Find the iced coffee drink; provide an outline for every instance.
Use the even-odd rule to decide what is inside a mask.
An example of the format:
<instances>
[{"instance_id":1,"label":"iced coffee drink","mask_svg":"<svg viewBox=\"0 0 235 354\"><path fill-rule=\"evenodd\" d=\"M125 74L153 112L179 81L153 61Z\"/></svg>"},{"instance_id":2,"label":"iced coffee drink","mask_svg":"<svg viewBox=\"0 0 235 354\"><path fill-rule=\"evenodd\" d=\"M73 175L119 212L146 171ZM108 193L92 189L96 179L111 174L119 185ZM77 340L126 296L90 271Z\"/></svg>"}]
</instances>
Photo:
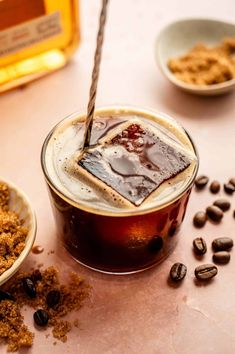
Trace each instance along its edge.
<instances>
[{"instance_id":1,"label":"iced coffee drink","mask_svg":"<svg viewBox=\"0 0 235 354\"><path fill-rule=\"evenodd\" d=\"M66 248L77 261L91 268L105 272L122 274L140 271L151 267L165 258L175 246L179 230L184 217L188 200L198 167L197 153L189 136L179 124L170 118L154 112L132 108L114 107L96 110L93 124L90 147L81 154L84 132L85 115L74 114L60 122L50 133L46 139L42 151L42 165L50 193L56 221L58 236Z\"/></svg>"}]
</instances>

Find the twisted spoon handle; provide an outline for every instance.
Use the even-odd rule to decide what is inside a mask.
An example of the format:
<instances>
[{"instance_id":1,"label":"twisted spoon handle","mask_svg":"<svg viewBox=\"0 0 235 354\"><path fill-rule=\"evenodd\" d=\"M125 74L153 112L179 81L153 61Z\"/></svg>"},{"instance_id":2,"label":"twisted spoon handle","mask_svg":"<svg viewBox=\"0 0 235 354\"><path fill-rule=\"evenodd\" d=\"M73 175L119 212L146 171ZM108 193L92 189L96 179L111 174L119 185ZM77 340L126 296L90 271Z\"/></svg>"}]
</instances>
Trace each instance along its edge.
<instances>
[{"instance_id":1,"label":"twisted spoon handle","mask_svg":"<svg viewBox=\"0 0 235 354\"><path fill-rule=\"evenodd\" d=\"M88 148L90 144L91 132L93 123L93 119L95 107L96 96L97 92L97 88L101 58L105 24L106 20L108 0L102 0L102 7L100 15L99 26L97 37L96 48L92 76L92 80L90 88L89 99L87 110L87 115L85 125L85 129L83 146L82 151Z\"/></svg>"}]
</instances>

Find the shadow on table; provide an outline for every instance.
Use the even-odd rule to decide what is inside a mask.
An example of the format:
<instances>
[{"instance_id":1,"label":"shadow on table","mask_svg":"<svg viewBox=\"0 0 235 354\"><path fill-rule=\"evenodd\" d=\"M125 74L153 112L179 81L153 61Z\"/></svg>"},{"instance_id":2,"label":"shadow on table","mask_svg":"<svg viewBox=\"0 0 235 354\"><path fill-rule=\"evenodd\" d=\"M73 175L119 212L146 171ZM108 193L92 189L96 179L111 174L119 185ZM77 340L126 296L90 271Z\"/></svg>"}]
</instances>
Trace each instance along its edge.
<instances>
[{"instance_id":1,"label":"shadow on table","mask_svg":"<svg viewBox=\"0 0 235 354\"><path fill-rule=\"evenodd\" d=\"M175 282L169 277L171 276L168 276L167 281L167 285L172 288L178 288L183 284L183 280L181 281Z\"/></svg>"},{"instance_id":2,"label":"shadow on table","mask_svg":"<svg viewBox=\"0 0 235 354\"><path fill-rule=\"evenodd\" d=\"M161 100L169 109L172 113L181 115L188 118L203 120L204 119L213 119L213 120L222 118L226 120L226 115L234 109L234 100L235 96L234 92L229 93L224 95L211 97L202 97L190 94L182 91L168 84L165 88L156 92L157 95L160 95Z\"/></svg>"}]
</instances>

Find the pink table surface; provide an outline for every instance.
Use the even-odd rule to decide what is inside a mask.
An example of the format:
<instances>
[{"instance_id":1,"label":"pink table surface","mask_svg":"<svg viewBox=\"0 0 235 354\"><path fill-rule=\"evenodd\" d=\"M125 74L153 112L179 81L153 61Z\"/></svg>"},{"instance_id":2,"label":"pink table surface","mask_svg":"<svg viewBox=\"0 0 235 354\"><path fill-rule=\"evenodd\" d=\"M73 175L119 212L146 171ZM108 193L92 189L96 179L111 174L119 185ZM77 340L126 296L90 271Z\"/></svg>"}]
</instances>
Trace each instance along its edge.
<instances>
[{"instance_id":1,"label":"pink table surface","mask_svg":"<svg viewBox=\"0 0 235 354\"><path fill-rule=\"evenodd\" d=\"M208 192L199 193L193 192L181 234L180 242L172 255L162 265L138 275L118 277L99 274L88 270L78 264L62 249L58 249L53 218L39 160L41 146L46 135L55 123L75 110L84 110L87 102L94 48L99 1L83 1L81 3L82 43L71 63L64 69L22 89L15 90L0 97L0 132L1 152L0 157L1 175L12 180L27 192L37 213L38 229L36 242L45 248L44 254L28 256L25 268L43 262L45 266L53 264L63 271L74 270L85 277L93 287L91 301L79 312L80 328L73 330L66 344L58 343L54 346L52 337L45 339L45 332L36 332L34 347L27 352L35 354L44 353L119 354L123 353L162 354L231 354L235 353L235 333L234 328L235 314L234 297L235 289L235 256L228 265L219 267L219 275L210 285L197 286L194 282L194 268L201 263L192 254L192 239L197 236L202 236L210 242L215 236L234 236L235 224L231 211L227 213L219 227L209 223L202 231L194 229L191 221L194 213L208 205L215 198ZM153 52L154 39L161 28L172 20L184 17L207 16L231 20L235 12L235 0L194 1L114 0L110 4L97 104L101 105L122 103L153 108L171 115L180 121L192 135L198 147L201 159L200 171L223 182L229 177L235 175L234 159L235 153L235 116L234 93L223 97L205 99L184 94L173 87L163 78L155 63ZM170 287L167 283L168 270L175 261L183 261L188 267L188 276L179 288ZM27 311L27 323L33 328L31 311ZM205 257L205 261L211 262L211 250ZM48 256L47 252L54 249L55 253ZM5 354L5 348L0 347L0 352ZM234 197L229 197L235 207Z\"/></svg>"}]
</instances>

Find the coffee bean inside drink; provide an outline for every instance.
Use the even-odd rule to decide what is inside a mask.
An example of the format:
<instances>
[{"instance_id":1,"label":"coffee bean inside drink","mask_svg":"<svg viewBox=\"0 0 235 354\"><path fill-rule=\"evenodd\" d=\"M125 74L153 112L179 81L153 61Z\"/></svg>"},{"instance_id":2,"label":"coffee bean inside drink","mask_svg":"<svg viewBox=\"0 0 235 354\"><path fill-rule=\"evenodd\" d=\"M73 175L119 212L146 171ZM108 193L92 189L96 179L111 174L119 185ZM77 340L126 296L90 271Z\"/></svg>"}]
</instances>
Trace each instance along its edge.
<instances>
[{"instance_id":1,"label":"coffee bean inside drink","mask_svg":"<svg viewBox=\"0 0 235 354\"><path fill-rule=\"evenodd\" d=\"M170 118L145 110L118 107L96 110L89 149L81 155L81 148L83 140L85 115L74 115L65 119L54 128L45 141L42 152L42 166L50 192L54 212L56 220L58 236L66 248L80 263L97 270L113 273L129 273L146 269L163 260L175 246L179 229L184 217L188 200L198 167L198 161L194 146L188 135L180 125Z\"/></svg>"}]
</instances>

